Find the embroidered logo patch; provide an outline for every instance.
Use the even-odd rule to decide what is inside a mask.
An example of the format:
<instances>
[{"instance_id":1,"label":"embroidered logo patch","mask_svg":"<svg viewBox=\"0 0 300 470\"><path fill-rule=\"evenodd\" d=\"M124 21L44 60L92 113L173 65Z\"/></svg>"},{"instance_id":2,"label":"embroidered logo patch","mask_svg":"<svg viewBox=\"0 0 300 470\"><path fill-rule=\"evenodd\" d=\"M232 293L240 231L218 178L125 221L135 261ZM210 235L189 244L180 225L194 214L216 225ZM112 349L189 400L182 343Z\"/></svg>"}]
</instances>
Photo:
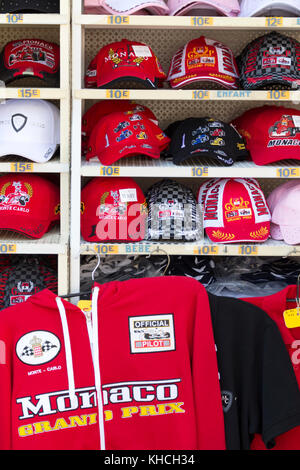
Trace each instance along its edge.
<instances>
[{"instance_id":1,"label":"embroidered logo patch","mask_svg":"<svg viewBox=\"0 0 300 470\"><path fill-rule=\"evenodd\" d=\"M16 346L16 353L19 359L25 364L34 366L44 364L51 361L59 354L61 347L60 341L58 337L52 333L47 331L42 331L34 331L24 335L19 340Z\"/></svg>"},{"instance_id":2,"label":"embroidered logo patch","mask_svg":"<svg viewBox=\"0 0 300 470\"><path fill-rule=\"evenodd\" d=\"M164 314L160 315L153 315L133 317L129 317L129 329L131 353L143 353L166 352L175 350L175 340L174 321L173 314Z\"/></svg>"}]
</instances>

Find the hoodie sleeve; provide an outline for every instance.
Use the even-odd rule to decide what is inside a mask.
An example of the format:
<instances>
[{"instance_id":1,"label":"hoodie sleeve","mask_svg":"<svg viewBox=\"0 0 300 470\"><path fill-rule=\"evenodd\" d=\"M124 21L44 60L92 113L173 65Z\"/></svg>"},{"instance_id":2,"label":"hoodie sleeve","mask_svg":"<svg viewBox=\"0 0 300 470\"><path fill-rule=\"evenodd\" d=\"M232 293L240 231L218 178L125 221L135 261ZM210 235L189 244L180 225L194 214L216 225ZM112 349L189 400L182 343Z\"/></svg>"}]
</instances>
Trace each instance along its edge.
<instances>
[{"instance_id":1,"label":"hoodie sleeve","mask_svg":"<svg viewBox=\"0 0 300 470\"><path fill-rule=\"evenodd\" d=\"M0 319L0 450L11 450L11 346L9 343L9 337L8 330L1 320L1 312Z\"/></svg>"},{"instance_id":2,"label":"hoodie sleeve","mask_svg":"<svg viewBox=\"0 0 300 470\"><path fill-rule=\"evenodd\" d=\"M224 419L219 378L216 348L213 331L208 296L203 286L199 284L199 288L195 306L195 316L193 338L192 365L194 388L194 396L197 420L198 436L198 449L215 450L226 450Z\"/></svg>"}]
</instances>

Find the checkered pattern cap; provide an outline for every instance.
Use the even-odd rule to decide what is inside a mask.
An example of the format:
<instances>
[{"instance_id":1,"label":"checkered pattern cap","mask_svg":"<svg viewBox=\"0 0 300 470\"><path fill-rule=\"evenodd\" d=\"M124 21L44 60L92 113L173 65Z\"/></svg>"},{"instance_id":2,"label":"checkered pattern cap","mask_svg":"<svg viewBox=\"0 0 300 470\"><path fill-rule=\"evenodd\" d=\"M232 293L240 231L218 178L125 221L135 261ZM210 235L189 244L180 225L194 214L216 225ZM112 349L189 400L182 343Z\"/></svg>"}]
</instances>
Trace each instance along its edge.
<instances>
[{"instance_id":1,"label":"checkered pattern cap","mask_svg":"<svg viewBox=\"0 0 300 470\"><path fill-rule=\"evenodd\" d=\"M192 190L181 184L172 180L166 179L153 185L148 191L146 196L148 208L148 240L166 240L191 241L201 239L201 215Z\"/></svg>"},{"instance_id":2,"label":"checkered pattern cap","mask_svg":"<svg viewBox=\"0 0 300 470\"><path fill-rule=\"evenodd\" d=\"M241 84L244 89L259 89L280 84L281 88L290 89L300 88L300 43L293 38L281 34L275 31L266 35L259 37L246 46L237 61L240 71L240 78Z\"/></svg>"}]
</instances>

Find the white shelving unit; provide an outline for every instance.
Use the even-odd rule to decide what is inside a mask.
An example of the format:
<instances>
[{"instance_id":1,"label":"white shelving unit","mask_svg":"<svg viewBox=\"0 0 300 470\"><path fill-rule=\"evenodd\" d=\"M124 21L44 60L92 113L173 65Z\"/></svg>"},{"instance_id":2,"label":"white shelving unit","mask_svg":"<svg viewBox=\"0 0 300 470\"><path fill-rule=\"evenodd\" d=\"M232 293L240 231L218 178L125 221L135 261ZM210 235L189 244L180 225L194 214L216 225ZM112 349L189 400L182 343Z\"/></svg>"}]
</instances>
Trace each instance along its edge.
<instances>
[{"instance_id":1,"label":"white shelving unit","mask_svg":"<svg viewBox=\"0 0 300 470\"><path fill-rule=\"evenodd\" d=\"M12 39L35 37L58 43L60 47L60 88L46 88L44 83L28 79L13 82L9 88L0 88L0 100L12 98L23 99L24 97L32 99L41 99L54 101L60 108L61 128L61 137L60 154L45 164L36 164L24 159L11 158L1 158L0 163L0 173L29 173L56 174L60 182L61 200L61 219L60 228L55 228L39 240L30 240L14 233L2 232L0 236L0 254L29 254L58 255L58 275L59 295L67 294L69 290L69 251L70 171L70 60L71 53L70 36L70 25L71 13L70 0L62 0L60 14L8 14L0 15L0 32L1 48Z\"/></svg>"},{"instance_id":2,"label":"white shelving unit","mask_svg":"<svg viewBox=\"0 0 300 470\"><path fill-rule=\"evenodd\" d=\"M212 244L206 239L199 243L154 243L144 242L128 244L89 244L80 237L80 193L82 184L89 178L100 176L129 176L135 178L142 188L148 188L154 181L167 177L178 179L188 184L194 189L202 183L204 178L219 177L254 177L260 179L266 195L277 185L282 183L288 178L300 177L300 168L299 161L286 161L271 165L260 167L251 162L240 162L231 167L220 167L210 162L195 160L177 167L172 162L161 160L156 161L141 157L120 160L110 167L103 166L98 162L86 162L81 157L81 117L88 108L97 101L112 99L133 100L150 107L159 119L160 128L164 128L171 122L193 116L213 116L228 122L248 109L268 104L274 104L298 108L300 104L300 91L239 91L194 89L172 90L167 85L161 90L119 89L84 89L84 73L90 61L105 44L125 38L138 40L149 44L156 54L166 73L173 55L177 49L193 38L203 35L219 40L231 47L236 56L254 38L274 29L294 37L300 40L300 18L253 18L130 16L83 15L81 0L73 0L73 94L72 107L73 111L72 124L71 245L71 264L70 283L72 292L78 292L80 287L80 260L82 255L91 254L109 255L124 254L148 254L159 247L171 255L183 254L187 255L274 256L300 256L300 246L292 247L271 239L261 244Z\"/></svg>"}]
</instances>

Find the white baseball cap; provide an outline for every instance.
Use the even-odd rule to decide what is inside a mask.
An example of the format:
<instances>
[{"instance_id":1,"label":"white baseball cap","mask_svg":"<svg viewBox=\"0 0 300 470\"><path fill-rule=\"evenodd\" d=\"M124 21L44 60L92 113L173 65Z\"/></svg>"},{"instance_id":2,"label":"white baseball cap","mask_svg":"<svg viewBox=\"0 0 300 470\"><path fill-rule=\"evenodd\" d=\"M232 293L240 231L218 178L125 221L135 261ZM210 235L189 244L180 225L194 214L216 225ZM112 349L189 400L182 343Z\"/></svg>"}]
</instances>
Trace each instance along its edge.
<instances>
[{"instance_id":1,"label":"white baseball cap","mask_svg":"<svg viewBox=\"0 0 300 470\"><path fill-rule=\"evenodd\" d=\"M168 6L170 10L170 15L185 15L186 13L193 14L200 9L201 10L205 10L205 14L208 10L208 14L212 14L212 10L222 15L229 16L236 16L240 13L240 8L238 0L204 0L200 1L190 0L168 0Z\"/></svg>"},{"instance_id":2,"label":"white baseball cap","mask_svg":"<svg viewBox=\"0 0 300 470\"><path fill-rule=\"evenodd\" d=\"M121 14L127 14L125 15L144 13L142 14L149 12L155 15L163 15L168 14L169 10L164 0L85 0L84 2L85 12L92 14L112 14L116 15Z\"/></svg>"},{"instance_id":3,"label":"white baseball cap","mask_svg":"<svg viewBox=\"0 0 300 470\"><path fill-rule=\"evenodd\" d=\"M283 12L285 16L297 16L300 12L300 0L283 0L279 1L273 0L241 0L241 11L240 16L246 17L257 16L282 16Z\"/></svg>"},{"instance_id":4,"label":"white baseball cap","mask_svg":"<svg viewBox=\"0 0 300 470\"><path fill-rule=\"evenodd\" d=\"M50 102L42 100L29 100L9 99L0 105L0 157L8 155L14 155L23 157L37 163L46 162L51 159L60 143L60 112L58 108Z\"/></svg>"}]
</instances>

